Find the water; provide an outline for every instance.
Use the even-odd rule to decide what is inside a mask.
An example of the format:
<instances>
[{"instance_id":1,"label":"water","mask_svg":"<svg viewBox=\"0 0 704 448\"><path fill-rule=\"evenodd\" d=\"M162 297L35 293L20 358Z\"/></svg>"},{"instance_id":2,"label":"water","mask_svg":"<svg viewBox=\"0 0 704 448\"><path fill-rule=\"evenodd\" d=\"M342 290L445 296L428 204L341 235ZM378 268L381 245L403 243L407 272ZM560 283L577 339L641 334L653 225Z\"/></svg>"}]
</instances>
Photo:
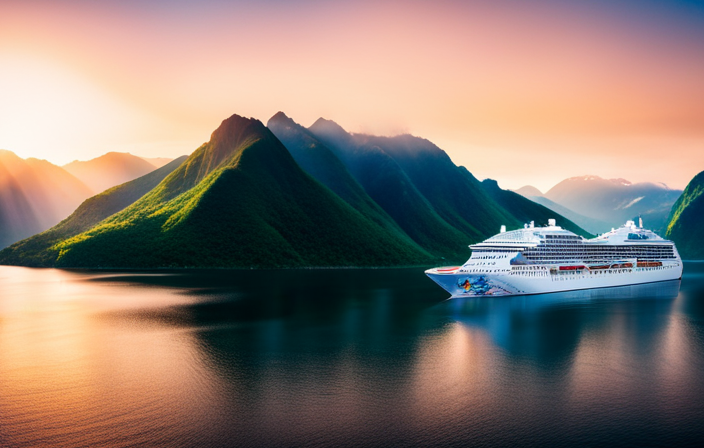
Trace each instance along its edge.
<instances>
[{"instance_id":1,"label":"water","mask_svg":"<svg viewBox=\"0 0 704 448\"><path fill-rule=\"evenodd\" d=\"M684 280L657 284L526 297L446 300L446 294L418 270L221 271L138 273L70 271L0 267L0 446L384 446L609 445L613 446L696 445L704 436L704 264L686 263Z\"/></svg>"}]
</instances>

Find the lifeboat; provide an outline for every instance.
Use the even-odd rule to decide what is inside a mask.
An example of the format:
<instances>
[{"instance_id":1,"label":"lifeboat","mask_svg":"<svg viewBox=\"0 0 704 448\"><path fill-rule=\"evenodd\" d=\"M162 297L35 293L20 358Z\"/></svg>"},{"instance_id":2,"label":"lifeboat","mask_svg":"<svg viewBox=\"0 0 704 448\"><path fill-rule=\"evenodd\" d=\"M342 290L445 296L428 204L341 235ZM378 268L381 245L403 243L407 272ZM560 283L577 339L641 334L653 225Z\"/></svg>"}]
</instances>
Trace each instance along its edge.
<instances>
[{"instance_id":1,"label":"lifeboat","mask_svg":"<svg viewBox=\"0 0 704 448\"><path fill-rule=\"evenodd\" d=\"M633 267L633 263L625 263L617 264L619 263L611 265L613 266L611 266L612 269L616 269L631 268Z\"/></svg>"},{"instance_id":2,"label":"lifeboat","mask_svg":"<svg viewBox=\"0 0 704 448\"><path fill-rule=\"evenodd\" d=\"M646 262L637 262L637 267L658 267L662 266L662 262L650 262L644 261Z\"/></svg>"},{"instance_id":3,"label":"lifeboat","mask_svg":"<svg viewBox=\"0 0 704 448\"><path fill-rule=\"evenodd\" d=\"M596 270L609 269L610 267L611 266L607 264L605 265L596 265L590 266L591 271L592 270Z\"/></svg>"},{"instance_id":4,"label":"lifeboat","mask_svg":"<svg viewBox=\"0 0 704 448\"><path fill-rule=\"evenodd\" d=\"M569 265L567 266L560 266L559 269L561 271L571 271L583 269L586 267L583 265Z\"/></svg>"}]
</instances>

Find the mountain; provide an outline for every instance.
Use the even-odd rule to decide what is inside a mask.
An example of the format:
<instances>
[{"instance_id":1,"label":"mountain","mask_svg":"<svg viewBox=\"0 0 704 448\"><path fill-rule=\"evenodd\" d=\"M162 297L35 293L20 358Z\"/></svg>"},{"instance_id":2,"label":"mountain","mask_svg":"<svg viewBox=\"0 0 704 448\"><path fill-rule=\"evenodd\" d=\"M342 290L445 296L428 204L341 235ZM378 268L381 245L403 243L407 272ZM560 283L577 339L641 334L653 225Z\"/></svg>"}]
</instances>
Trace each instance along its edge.
<instances>
[{"instance_id":1,"label":"mountain","mask_svg":"<svg viewBox=\"0 0 704 448\"><path fill-rule=\"evenodd\" d=\"M523 196L528 198L533 197L543 197L543 193L535 187L534 187L530 185L525 186L513 191Z\"/></svg>"},{"instance_id":2,"label":"mountain","mask_svg":"<svg viewBox=\"0 0 704 448\"><path fill-rule=\"evenodd\" d=\"M534 221L536 225L543 223L547 223L549 219L556 219L558 225L579 235L589 238L594 237L590 233L585 231L581 226L563 216L561 216L549 208L536 203L515 192L501 189L496 181L491 179L485 179L482 183L485 190L495 201L507 210L511 210L513 215L520 220L524 222Z\"/></svg>"},{"instance_id":3,"label":"mountain","mask_svg":"<svg viewBox=\"0 0 704 448\"><path fill-rule=\"evenodd\" d=\"M634 184L624 179L603 179L597 176L584 176L566 179L549 190L544 196L553 201L579 214L605 222L611 227L617 227L623 224L627 220L637 218L640 214L647 228L659 231L665 224L671 208L682 192L678 190L669 189L666 185L653 183L638 183Z\"/></svg>"},{"instance_id":4,"label":"mountain","mask_svg":"<svg viewBox=\"0 0 704 448\"><path fill-rule=\"evenodd\" d=\"M561 215L574 223L583 229L591 233L596 234L604 233L611 230L614 226L606 222L582 215L543 196L541 192L534 187L530 186L525 186L514 191L528 199L549 209Z\"/></svg>"},{"instance_id":5,"label":"mountain","mask_svg":"<svg viewBox=\"0 0 704 448\"><path fill-rule=\"evenodd\" d=\"M156 166L141 158L128 153L110 152L102 156L88 161L75 161L63 166L64 169L80 180L96 193L99 193L109 188L137 178L154 170Z\"/></svg>"},{"instance_id":6,"label":"mountain","mask_svg":"<svg viewBox=\"0 0 704 448\"><path fill-rule=\"evenodd\" d=\"M67 218L49 230L38 234L12 245L0 254L0 262L7 264L13 264L33 266L48 266L53 264L52 253L49 249L54 245L89 229L104 219L122 210L150 191L186 160L188 156L183 156L139 178L107 190L86 200Z\"/></svg>"},{"instance_id":7,"label":"mountain","mask_svg":"<svg viewBox=\"0 0 704 448\"><path fill-rule=\"evenodd\" d=\"M214 131L209 142L203 145L148 193L121 211L103 220L88 230L55 244L38 255L44 264L77 267L129 267L134 268L177 267L368 266L433 263L424 252L406 243L360 213L302 170L281 142L260 121L233 115ZM13 258L23 263L23 253L19 248ZM9 253L0 251L0 263L6 262Z\"/></svg>"},{"instance_id":8,"label":"mountain","mask_svg":"<svg viewBox=\"0 0 704 448\"><path fill-rule=\"evenodd\" d=\"M704 171L696 175L690 182L673 206L666 225L665 237L674 241L683 259L695 259L700 260L704 259L704 204Z\"/></svg>"},{"instance_id":9,"label":"mountain","mask_svg":"<svg viewBox=\"0 0 704 448\"><path fill-rule=\"evenodd\" d=\"M89 188L73 176L61 168L46 161L32 158L24 160L8 150L0 150L0 248L49 228L68 216L80 203L92 194Z\"/></svg>"},{"instance_id":10,"label":"mountain","mask_svg":"<svg viewBox=\"0 0 704 448\"><path fill-rule=\"evenodd\" d=\"M161 157L155 158L139 157L142 159L152 165L156 168L159 168L169 163L176 159L170 158L165 158Z\"/></svg>"},{"instance_id":11,"label":"mountain","mask_svg":"<svg viewBox=\"0 0 704 448\"><path fill-rule=\"evenodd\" d=\"M428 140L408 135L392 137L380 137L361 134L349 134L335 122L320 118L308 130L334 152L370 196L419 244L433 253L466 254L465 245L482 240L496 233L502 224L510 228L522 227L525 222L534 219L538 224L546 212L543 207L521 199L509 200L502 205L488 193L482 184L465 168L456 166L445 152ZM463 247L453 250L452 239L463 242ZM536 212L536 216L526 220L526 211ZM560 216L552 212L550 216L562 221ZM443 233L438 233L436 229L443 229Z\"/></svg>"},{"instance_id":12,"label":"mountain","mask_svg":"<svg viewBox=\"0 0 704 448\"><path fill-rule=\"evenodd\" d=\"M283 143L299 166L310 175L334 192L338 196L366 217L412 245L416 245L389 215L366 193L364 189L354 178L335 154L304 127L296 123L282 112L278 112L268 121L267 126L278 139Z\"/></svg>"},{"instance_id":13,"label":"mountain","mask_svg":"<svg viewBox=\"0 0 704 448\"><path fill-rule=\"evenodd\" d=\"M319 119L309 129L315 136L334 152L371 198L394 219L399 226L417 243L432 253L459 259L468 255L467 245L482 239L491 232L478 229L464 219L463 214L448 209L451 195L462 195L457 191L453 192L450 188L461 188L469 183L448 158L439 164L432 161L436 157L448 157L439 149L424 153L416 148L405 148L408 152L397 151L396 143L415 143L409 135L404 142L394 142L397 138L376 140L373 136L349 134L333 121ZM435 204L420 190L411 175L417 173L413 166L410 174L402 165L411 165L414 159L418 161L427 157L429 175L435 176L446 190L446 198ZM496 233L501 223L519 226L513 219L492 211L488 214L494 225L492 234ZM478 221L484 221L487 217L479 217L477 212ZM461 207L460 211L465 212L467 207Z\"/></svg>"}]
</instances>

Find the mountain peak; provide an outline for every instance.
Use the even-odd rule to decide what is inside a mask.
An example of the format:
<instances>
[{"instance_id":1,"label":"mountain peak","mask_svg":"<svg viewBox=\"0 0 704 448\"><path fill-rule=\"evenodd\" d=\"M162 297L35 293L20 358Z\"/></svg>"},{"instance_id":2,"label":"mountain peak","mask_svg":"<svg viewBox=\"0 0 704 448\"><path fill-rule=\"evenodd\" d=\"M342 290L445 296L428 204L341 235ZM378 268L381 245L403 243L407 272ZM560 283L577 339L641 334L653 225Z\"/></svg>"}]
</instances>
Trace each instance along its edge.
<instances>
[{"instance_id":1,"label":"mountain peak","mask_svg":"<svg viewBox=\"0 0 704 448\"><path fill-rule=\"evenodd\" d=\"M290 127L297 125L292 118L288 117L284 112L280 111L273 116L269 119L267 123L267 127L271 127L272 125L276 125Z\"/></svg>"},{"instance_id":2,"label":"mountain peak","mask_svg":"<svg viewBox=\"0 0 704 448\"><path fill-rule=\"evenodd\" d=\"M535 187L531 185L527 185L513 191L525 197L541 197L544 195L543 194L540 190Z\"/></svg>"},{"instance_id":3,"label":"mountain peak","mask_svg":"<svg viewBox=\"0 0 704 448\"><path fill-rule=\"evenodd\" d=\"M219 141L235 139L239 139L243 136L252 132L262 132L265 127L262 122L254 118L246 118L236 114L233 115L222 121L220 125L211 135L211 141Z\"/></svg>"},{"instance_id":4,"label":"mountain peak","mask_svg":"<svg viewBox=\"0 0 704 448\"><path fill-rule=\"evenodd\" d=\"M287 121L292 119L286 115L283 111L279 111L268 120L271 121Z\"/></svg>"},{"instance_id":5,"label":"mountain peak","mask_svg":"<svg viewBox=\"0 0 704 448\"><path fill-rule=\"evenodd\" d=\"M330 133L343 134L341 133L347 134L344 128L335 122L324 118L320 117L309 128L310 131L317 132Z\"/></svg>"}]
</instances>

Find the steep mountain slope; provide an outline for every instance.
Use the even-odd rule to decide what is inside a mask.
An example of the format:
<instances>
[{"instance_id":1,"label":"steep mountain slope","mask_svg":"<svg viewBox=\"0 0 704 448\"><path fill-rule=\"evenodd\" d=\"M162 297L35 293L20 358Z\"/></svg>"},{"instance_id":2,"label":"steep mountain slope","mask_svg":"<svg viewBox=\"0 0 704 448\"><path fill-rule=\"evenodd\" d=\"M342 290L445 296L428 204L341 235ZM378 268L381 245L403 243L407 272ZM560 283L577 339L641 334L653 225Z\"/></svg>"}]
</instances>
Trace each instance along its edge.
<instances>
[{"instance_id":1,"label":"steep mountain slope","mask_svg":"<svg viewBox=\"0 0 704 448\"><path fill-rule=\"evenodd\" d=\"M674 241L683 259L695 259L700 260L704 259L704 171L696 175L690 182L673 206L666 225L665 237Z\"/></svg>"},{"instance_id":2,"label":"steep mountain slope","mask_svg":"<svg viewBox=\"0 0 704 448\"><path fill-rule=\"evenodd\" d=\"M363 215L415 246L415 244L384 210L368 195L360 184L356 181L336 155L304 127L296 123L280 111L268 121L267 126L286 147L301 168L331 190Z\"/></svg>"},{"instance_id":3,"label":"steep mountain slope","mask_svg":"<svg viewBox=\"0 0 704 448\"><path fill-rule=\"evenodd\" d=\"M99 193L109 188L137 178L154 170L156 166L139 157L126 153L110 152L102 156L88 161L75 161L63 166L63 168L87 185L95 193Z\"/></svg>"},{"instance_id":4,"label":"steep mountain slope","mask_svg":"<svg viewBox=\"0 0 704 448\"><path fill-rule=\"evenodd\" d=\"M47 229L65 218L84 200L91 195L91 191L84 184L61 168L46 161L31 158L24 160L7 150L0 150L0 248Z\"/></svg>"},{"instance_id":5,"label":"steep mountain slope","mask_svg":"<svg viewBox=\"0 0 704 448\"><path fill-rule=\"evenodd\" d=\"M107 218L89 230L54 245L41 258L56 266L141 267L193 266L197 267L358 266L431 263L426 254L407 244L361 214L301 170L281 142L260 121L232 115L214 132L209 142L197 149L187 160L147 194L125 209Z\"/></svg>"},{"instance_id":6,"label":"steep mountain slope","mask_svg":"<svg viewBox=\"0 0 704 448\"><path fill-rule=\"evenodd\" d=\"M534 221L536 226L547 224L549 219L556 219L558 225L579 235L589 238L594 236L572 221L561 216L550 209L534 202L512 191L501 189L496 181L490 179L486 179L481 183L489 195L498 203L505 208L512 211L515 217L525 222Z\"/></svg>"},{"instance_id":7,"label":"steep mountain slope","mask_svg":"<svg viewBox=\"0 0 704 448\"><path fill-rule=\"evenodd\" d=\"M166 165L139 178L107 190L86 200L67 218L51 229L16 243L0 252L0 264L19 264L33 266L47 266L52 264L51 247L65 239L69 238L89 229L104 219L122 210L150 191L186 160L188 156L182 156Z\"/></svg>"},{"instance_id":8,"label":"steep mountain slope","mask_svg":"<svg viewBox=\"0 0 704 448\"><path fill-rule=\"evenodd\" d=\"M673 190L662 184L648 183L641 183L633 184L623 179L603 179L597 176L584 176L564 180L548 191L544 196L557 203L585 216L606 222L611 227L617 227L621 225L627 220L641 215L647 228L658 231L663 227L672 206L682 192L678 190Z\"/></svg>"},{"instance_id":9,"label":"steep mountain slope","mask_svg":"<svg viewBox=\"0 0 704 448\"><path fill-rule=\"evenodd\" d=\"M349 134L337 124L331 121L320 119L308 130L334 152L371 198L417 243L432 253L454 258L462 258L468 255L467 245L481 238L481 233L472 228L466 233L454 227L439 215L433 206L416 187L408 175L393 157L377 146L362 146Z\"/></svg>"}]
</instances>

